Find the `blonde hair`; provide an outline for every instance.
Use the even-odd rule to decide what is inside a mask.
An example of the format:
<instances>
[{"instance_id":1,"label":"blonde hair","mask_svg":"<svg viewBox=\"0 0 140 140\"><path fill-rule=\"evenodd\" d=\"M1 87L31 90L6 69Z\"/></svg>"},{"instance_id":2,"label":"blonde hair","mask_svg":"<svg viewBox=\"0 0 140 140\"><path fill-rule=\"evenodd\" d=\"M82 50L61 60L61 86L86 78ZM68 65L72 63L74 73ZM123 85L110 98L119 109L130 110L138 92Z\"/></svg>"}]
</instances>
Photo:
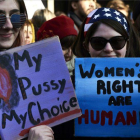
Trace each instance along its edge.
<instances>
[{"instance_id":1,"label":"blonde hair","mask_svg":"<svg viewBox=\"0 0 140 140\"><path fill-rule=\"evenodd\" d=\"M40 28L44 22L49 20L55 17L56 17L55 14L50 11L46 8L47 9L39 9L36 11L35 12L32 18L32 23L33 23L35 27Z\"/></svg>"},{"instance_id":2,"label":"blonde hair","mask_svg":"<svg viewBox=\"0 0 140 140\"><path fill-rule=\"evenodd\" d=\"M25 24L24 25L24 26L28 26L26 27L31 26L32 32L32 42L30 43L34 43L35 41L35 31L34 26L31 20L26 20Z\"/></svg>"}]
</instances>

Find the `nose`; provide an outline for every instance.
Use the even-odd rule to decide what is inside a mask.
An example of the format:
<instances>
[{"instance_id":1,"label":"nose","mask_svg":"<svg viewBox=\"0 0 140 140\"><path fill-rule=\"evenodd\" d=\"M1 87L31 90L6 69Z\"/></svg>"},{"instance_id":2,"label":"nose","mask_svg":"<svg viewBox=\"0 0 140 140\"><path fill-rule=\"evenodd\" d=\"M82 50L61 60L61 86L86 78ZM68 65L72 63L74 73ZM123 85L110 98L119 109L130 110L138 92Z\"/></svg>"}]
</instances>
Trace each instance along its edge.
<instances>
[{"instance_id":1,"label":"nose","mask_svg":"<svg viewBox=\"0 0 140 140\"><path fill-rule=\"evenodd\" d=\"M67 56L71 56L71 48L69 48L67 53L66 54Z\"/></svg>"},{"instance_id":2,"label":"nose","mask_svg":"<svg viewBox=\"0 0 140 140\"><path fill-rule=\"evenodd\" d=\"M27 32L26 34L26 38L29 38L29 34Z\"/></svg>"},{"instance_id":3,"label":"nose","mask_svg":"<svg viewBox=\"0 0 140 140\"><path fill-rule=\"evenodd\" d=\"M104 51L107 52L112 52L113 50L113 49L110 43L108 41L107 44L105 46Z\"/></svg>"},{"instance_id":4,"label":"nose","mask_svg":"<svg viewBox=\"0 0 140 140\"><path fill-rule=\"evenodd\" d=\"M2 28L5 29L12 29L13 27L12 23L11 22L10 18L6 18L6 21Z\"/></svg>"},{"instance_id":5,"label":"nose","mask_svg":"<svg viewBox=\"0 0 140 140\"><path fill-rule=\"evenodd\" d=\"M67 61L71 60L72 56L72 52L70 47L69 50L68 48L64 56L66 61Z\"/></svg>"}]
</instances>

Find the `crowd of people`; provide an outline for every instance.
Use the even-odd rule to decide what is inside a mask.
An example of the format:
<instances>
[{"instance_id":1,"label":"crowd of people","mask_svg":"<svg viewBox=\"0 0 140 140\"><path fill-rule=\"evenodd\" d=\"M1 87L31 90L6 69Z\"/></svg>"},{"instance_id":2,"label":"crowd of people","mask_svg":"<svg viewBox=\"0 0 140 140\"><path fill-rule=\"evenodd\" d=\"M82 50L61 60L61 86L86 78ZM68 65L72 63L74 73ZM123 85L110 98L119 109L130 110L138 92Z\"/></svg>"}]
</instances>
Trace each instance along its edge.
<instances>
[{"instance_id":1,"label":"crowd of people","mask_svg":"<svg viewBox=\"0 0 140 140\"><path fill-rule=\"evenodd\" d=\"M130 10L129 5L125 4L122 0L111 0L104 8L99 4L97 0L69 0L69 13L67 14L63 12L57 12L57 14L53 13L47 9L40 9L35 12L32 19L28 19L26 8L23 0L1 0L0 3L0 50L3 51L19 46L23 46L27 44L34 43L43 39L51 37L56 35L59 36L62 49L65 60L74 85L74 57L109 57L113 58L126 57L140 57L140 37L139 39L140 31L140 2L136 0L133 10L133 19L129 18ZM74 120L70 121L51 128L43 125L34 127L30 129L29 136L25 139L32 140L65 140L70 139L74 140L81 139L86 139L82 138L74 137ZM88 139L93 139L91 138L85 138Z\"/></svg>"}]
</instances>

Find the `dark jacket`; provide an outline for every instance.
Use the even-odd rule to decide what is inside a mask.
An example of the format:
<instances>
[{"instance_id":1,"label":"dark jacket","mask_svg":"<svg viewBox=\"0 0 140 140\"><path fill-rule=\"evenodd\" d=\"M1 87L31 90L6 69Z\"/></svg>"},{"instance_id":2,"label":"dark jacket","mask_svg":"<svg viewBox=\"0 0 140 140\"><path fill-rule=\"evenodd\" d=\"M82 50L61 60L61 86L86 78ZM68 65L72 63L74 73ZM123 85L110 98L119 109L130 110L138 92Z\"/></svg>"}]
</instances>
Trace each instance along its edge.
<instances>
[{"instance_id":1,"label":"dark jacket","mask_svg":"<svg viewBox=\"0 0 140 140\"><path fill-rule=\"evenodd\" d=\"M79 29L82 23L82 22L78 16L73 12L69 12L68 15L74 22L78 29Z\"/></svg>"}]
</instances>

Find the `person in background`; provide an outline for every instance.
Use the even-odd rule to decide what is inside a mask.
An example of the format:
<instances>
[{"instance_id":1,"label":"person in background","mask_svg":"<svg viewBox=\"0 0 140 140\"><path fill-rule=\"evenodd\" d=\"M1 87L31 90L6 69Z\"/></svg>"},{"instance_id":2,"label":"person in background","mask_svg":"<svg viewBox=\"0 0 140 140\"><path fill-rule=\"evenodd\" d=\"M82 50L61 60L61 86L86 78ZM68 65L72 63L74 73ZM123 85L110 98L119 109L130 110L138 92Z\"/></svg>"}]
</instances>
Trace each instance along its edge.
<instances>
[{"instance_id":1,"label":"person in background","mask_svg":"<svg viewBox=\"0 0 140 140\"><path fill-rule=\"evenodd\" d=\"M78 29L79 29L82 23L86 17L90 12L96 8L96 0L69 0L69 11L68 15L74 22Z\"/></svg>"},{"instance_id":2,"label":"person in background","mask_svg":"<svg viewBox=\"0 0 140 140\"><path fill-rule=\"evenodd\" d=\"M129 10L130 12L129 6L130 5L126 4L121 0L112 0L108 2L106 7L112 8L117 10L121 12L127 17L129 16Z\"/></svg>"},{"instance_id":3,"label":"person in background","mask_svg":"<svg viewBox=\"0 0 140 140\"><path fill-rule=\"evenodd\" d=\"M100 8L91 12L87 17L83 23L81 27L81 29L75 42L72 47L73 53L78 57L129 57L139 57L140 55L140 44L139 39L130 21L120 12L114 9L108 8Z\"/></svg>"},{"instance_id":4,"label":"person in background","mask_svg":"<svg viewBox=\"0 0 140 140\"><path fill-rule=\"evenodd\" d=\"M41 27L44 22L49 20L55 17L56 17L54 13L53 13L49 10L47 8L45 9L39 9L35 11L33 16L31 20L34 26L35 30L35 37L36 39L37 32L40 27Z\"/></svg>"},{"instance_id":5,"label":"person in background","mask_svg":"<svg viewBox=\"0 0 140 140\"><path fill-rule=\"evenodd\" d=\"M41 40L45 38L51 37L56 35L59 36L61 45L62 45L62 49L64 57L68 67L70 74L72 74L72 70L74 69L74 59L75 57L72 52L71 47L77 36L77 32L74 28L74 23L72 19L66 16L60 15L62 16L59 16L45 22L40 28L37 33L37 40Z\"/></svg>"},{"instance_id":6,"label":"person in background","mask_svg":"<svg viewBox=\"0 0 140 140\"><path fill-rule=\"evenodd\" d=\"M34 26L31 21L32 20L26 20L25 25L24 23L24 27L23 31L24 29L24 33L25 43L28 44L36 42L35 41L35 33Z\"/></svg>"},{"instance_id":7,"label":"person in background","mask_svg":"<svg viewBox=\"0 0 140 140\"><path fill-rule=\"evenodd\" d=\"M25 5L23 0L0 0L0 51L2 51L6 50L20 46L25 45L24 39L23 28L25 22L27 18L27 14ZM53 132L51 128L47 126L45 126L45 130L42 130L38 132L38 135L34 136L34 129L32 128L29 133L29 135L33 136L28 138L28 140L33 140L38 139L36 140L41 140L44 138L47 140L53 140ZM15 93L14 99L15 98L19 98ZM16 104L14 100L10 99L12 103L13 101L15 105ZM45 131L45 135L44 136L42 135L43 131ZM0 104L2 104L4 102L1 100Z\"/></svg>"},{"instance_id":8,"label":"person in background","mask_svg":"<svg viewBox=\"0 0 140 140\"><path fill-rule=\"evenodd\" d=\"M134 27L136 28L136 32L137 30L140 38L140 1L136 1L134 2L133 13Z\"/></svg>"},{"instance_id":9,"label":"person in background","mask_svg":"<svg viewBox=\"0 0 140 140\"><path fill-rule=\"evenodd\" d=\"M100 3L96 2L96 9L97 9L102 7Z\"/></svg>"},{"instance_id":10,"label":"person in background","mask_svg":"<svg viewBox=\"0 0 140 140\"><path fill-rule=\"evenodd\" d=\"M66 16L68 16L62 11L58 11L55 13L56 17L59 16L63 15Z\"/></svg>"}]
</instances>

